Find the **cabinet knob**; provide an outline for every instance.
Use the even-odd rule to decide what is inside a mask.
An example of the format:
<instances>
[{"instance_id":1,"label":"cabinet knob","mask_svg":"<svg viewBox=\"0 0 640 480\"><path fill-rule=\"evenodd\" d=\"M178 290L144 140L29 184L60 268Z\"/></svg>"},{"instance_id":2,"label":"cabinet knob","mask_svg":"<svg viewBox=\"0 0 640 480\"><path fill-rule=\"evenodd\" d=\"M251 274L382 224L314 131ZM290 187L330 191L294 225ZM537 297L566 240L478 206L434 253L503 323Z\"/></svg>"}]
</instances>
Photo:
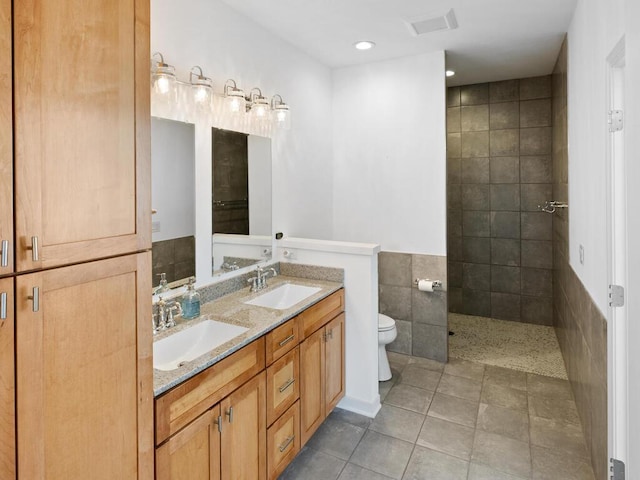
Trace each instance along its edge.
<instances>
[{"instance_id":1,"label":"cabinet knob","mask_svg":"<svg viewBox=\"0 0 640 480\"><path fill-rule=\"evenodd\" d=\"M9 244L8 240L2 240L0 248L0 267L6 267L8 266L8 262Z\"/></svg>"}]
</instances>

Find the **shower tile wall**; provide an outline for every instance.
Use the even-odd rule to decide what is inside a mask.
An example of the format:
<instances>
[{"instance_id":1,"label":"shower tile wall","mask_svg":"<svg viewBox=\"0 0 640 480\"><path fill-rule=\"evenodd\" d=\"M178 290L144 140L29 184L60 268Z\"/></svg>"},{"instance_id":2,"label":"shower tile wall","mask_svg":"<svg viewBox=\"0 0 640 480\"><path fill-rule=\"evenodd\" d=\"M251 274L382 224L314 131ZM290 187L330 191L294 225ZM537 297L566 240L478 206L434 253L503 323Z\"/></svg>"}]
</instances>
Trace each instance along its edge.
<instances>
[{"instance_id":1,"label":"shower tile wall","mask_svg":"<svg viewBox=\"0 0 640 480\"><path fill-rule=\"evenodd\" d=\"M571 384L596 478L607 478L607 444L607 322L569 263L569 209L559 211L553 215L554 282L556 289L554 300L554 325ZM568 153L567 130L567 47L565 39L553 73L553 193L555 200L568 202Z\"/></svg>"},{"instance_id":2,"label":"shower tile wall","mask_svg":"<svg viewBox=\"0 0 640 480\"><path fill-rule=\"evenodd\" d=\"M152 283L155 288L159 283L160 277L160 273L165 273L168 283L190 277L195 275L195 236L189 236L168 240L153 242L152 247L152 268L153 278Z\"/></svg>"},{"instance_id":3,"label":"shower tile wall","mask_svg":"<svg viewBox=\"0 0 640 480\"><path fill-rule=\"evenodd\" d=\"M448 267L449 281L449 311L508 320L552 325L552 216L537 210L537 205L552 199L552 151L551 76L537 77L448 88L447 97Z\"/></svg>"},{"instance_id":4,"label":"shower tile wall","mask_svg":"<svg viewBox=\"0 0 640 480\"><path fill-rule=\"evenodd\" d=\"M428 358L442 362L446 362L448 358L447 297L447 274L446 257L404 253L382 252L378 256L379 284L379 312L387 315L395 320L398 333L397 339L387 346L387 350L400 353ZM417 278L443 281L443 287L440 291L428 292L419 291L413 282Z\"/></svg>"}]
</instances>

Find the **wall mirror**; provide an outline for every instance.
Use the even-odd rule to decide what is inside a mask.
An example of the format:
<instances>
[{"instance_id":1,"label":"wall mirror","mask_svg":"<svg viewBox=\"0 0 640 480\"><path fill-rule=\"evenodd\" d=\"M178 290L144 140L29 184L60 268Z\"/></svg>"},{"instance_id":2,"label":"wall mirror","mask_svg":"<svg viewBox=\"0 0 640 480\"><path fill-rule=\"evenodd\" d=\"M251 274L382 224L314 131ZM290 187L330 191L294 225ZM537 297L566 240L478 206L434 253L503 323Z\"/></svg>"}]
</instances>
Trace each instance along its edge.
<instances>
[{"instance_id":1,"label":"wall mirror","mask_svg":"<svg viewBox=\"0 0 640 480\"><path fill-rule=\"evenodd\" d=\"M267 137L211 127L210 120L187 114L180 107L165 111L156 106L151 122L152 204L153 277L152 284L158 286L160 273L166 273L170 287L179 286L194 274L200 286L237 274L246 267L272 259L271 140Z\"/></svg>"},{"instance_id":2,"label":"wall mirror","mask_svg":"<svg viewBox=\"0 0 640 480\"><path fill-rule=\"evenodd\" d=\"M219 275L271 259L272 248L271 229L272 206L271 201L271 142L269 138L216 128L211 128L212 162L212 231L213 275Z\"/></svg>"},{"instance_id":3,"label":"wall mirror","mask_svg":"<svg viewBox=\"0 0 640 480\"><path fill-rule=\"evenodd\" d=\"M160 273L165 273L169 284L195 275L196 264L195 251L196 218L195 207L195 124L153 117L151 122L152 192L152 258L153 286L157 286L160 279Z\"/></svg>"}]
</instances>

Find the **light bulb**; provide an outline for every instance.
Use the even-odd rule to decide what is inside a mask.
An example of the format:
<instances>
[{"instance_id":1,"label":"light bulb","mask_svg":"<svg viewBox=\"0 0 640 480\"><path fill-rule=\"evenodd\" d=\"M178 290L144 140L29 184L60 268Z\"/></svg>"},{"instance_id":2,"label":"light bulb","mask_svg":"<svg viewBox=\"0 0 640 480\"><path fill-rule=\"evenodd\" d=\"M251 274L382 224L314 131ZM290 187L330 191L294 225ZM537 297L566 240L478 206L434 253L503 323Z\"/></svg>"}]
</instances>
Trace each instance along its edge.
<instances>
[{"instance_id":1,"label":"light bulb","mask_svg":"<svg viewBox=\"0 0 640 480\"><path fill-rule=\"evenodd\" d=\"M167 77L161 76L156 80L156 91L161 94L166 94L169 92L170 84L169 80Z\"/></svg>"},{"instance_id":2,"label":"light bulb","mask_svg":"<svg viewBox=\"0 0 640 480\"><path fill-rule=\"evenodd\" d=\"M287 111L279 110L281 111L277 111L276 116L276 118L278 122L282 122L286 121L287 117Z\"/></svg>"},{"instance_id":3,"label":"light bulb","mask_svg":"<svg viewBox=\"0 0 640 480\"><path fill-rule=\"evenodd\" d=\"M229 108L231 112L236 113L240 111L240 103L241 103L239 99L231 97L229 100Z\"/></svg>"},{"instance_id":4,"label":"light bulb","mask_svg":"<svg viewBox=\"0 0 640 480\"><path fill-rule=\"evenodd\" d=\"M207 87L203 86L199 86L195 88L194 98L196 102L201 103L206 103L208 100L209 96Z\"/></svg>"}]
</instances>

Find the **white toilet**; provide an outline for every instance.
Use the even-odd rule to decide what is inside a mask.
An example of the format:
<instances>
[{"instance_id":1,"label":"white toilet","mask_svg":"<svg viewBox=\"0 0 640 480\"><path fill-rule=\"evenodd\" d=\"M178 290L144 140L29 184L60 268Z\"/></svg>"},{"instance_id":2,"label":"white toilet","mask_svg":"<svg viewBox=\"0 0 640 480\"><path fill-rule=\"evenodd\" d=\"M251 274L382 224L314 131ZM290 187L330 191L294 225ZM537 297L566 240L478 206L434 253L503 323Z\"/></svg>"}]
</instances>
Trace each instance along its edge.
<instances>
[{"instance_id":1,"label":"white toilet","mask_svg":"<svg viewBox=\"0 0 640 480\"><path fill-rule=\"evenodd\" d=\"M378 334L379 354L378 352L379 381L386 381L391 379L392 375L387 356L385 346L395 340L397 336L397 331L395 321L391 318L383 314L379 314L378 317L379 321Z\"/></svg>"}]
</instances>

